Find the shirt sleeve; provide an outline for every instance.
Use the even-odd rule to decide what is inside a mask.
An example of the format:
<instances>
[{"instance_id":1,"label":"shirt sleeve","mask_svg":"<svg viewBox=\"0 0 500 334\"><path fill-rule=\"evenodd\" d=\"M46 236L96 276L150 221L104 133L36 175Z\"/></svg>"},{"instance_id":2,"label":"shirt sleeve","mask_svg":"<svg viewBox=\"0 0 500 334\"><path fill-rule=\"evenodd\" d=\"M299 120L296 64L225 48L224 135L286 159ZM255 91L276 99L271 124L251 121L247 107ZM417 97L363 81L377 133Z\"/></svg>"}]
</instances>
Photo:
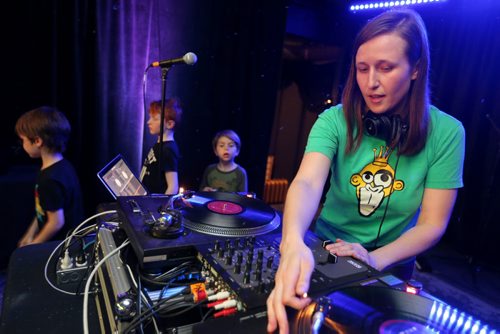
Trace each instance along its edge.
<instances>
[{"instance_id":1,"label":"shirt sleeve","mask_svg":"<svg viewBox=\"0 0 500 334\"><path fill-rule=\"evenodd\" d=\"M207 182L208 173L210 168L208 167L206 167L203 173L200 184L199 190L202 191L203 191L204 188L208 186L208 180Z\"/></svg>"},{"instance_id":2,"label":"shirt sleeve","mask_svg":"<svg viewBox=\"0 0 500 334\"><path fill-rule=\"evenodd\" d=\"M432 142L434 154L430 162L430 166L425 184L426 188L446 189L450 189L463 187L463 168L465 152L465 131L461 123L457 120L446 114L444 120L441 120L437 128L433 128L434 133Z\"/></svg>"},{"instance_id":3,"label":"shirt sleeve","mask_svg":"<svg viewBox=\"0 0 500 334\"><path fill-rule=\"evenodd\" d=\"M240 166L239 168L241 181L240 182L238 192L246 192L248 191L248 187L247 174L245 169Z\"/></svg>"},{"instance_id":4,"label":"shirt sleeve","mask_svg":"<svg viewBox=\"0 0 500 334\"><path fill-rule=\"evenodd\" d=\"M332 159L338 148L338 137L339 129L338 116L343 117L342 110L339 106L335 106L321 113L311 129L308 137L308 141L306 146L305 153L314 152L322 153L330 159Z\"/></svg>"}]
</instances>

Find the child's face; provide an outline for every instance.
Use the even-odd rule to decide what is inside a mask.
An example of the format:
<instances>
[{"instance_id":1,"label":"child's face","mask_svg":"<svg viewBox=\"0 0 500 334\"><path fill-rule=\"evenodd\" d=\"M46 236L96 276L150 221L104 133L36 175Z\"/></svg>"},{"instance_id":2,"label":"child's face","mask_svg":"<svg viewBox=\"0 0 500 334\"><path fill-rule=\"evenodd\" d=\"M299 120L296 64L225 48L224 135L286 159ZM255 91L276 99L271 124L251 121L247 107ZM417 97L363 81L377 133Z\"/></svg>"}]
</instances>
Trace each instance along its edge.
<instances>
[{"instance_id":1,"label":"child's face","mask_svg":"<svg viewBox=\"0 0 500 334\"><path fill-rule=\"evenodd\" d=\"M222 137L218 139L215 151L216 156L218 157L220 161L229 162L233 161L234 160L236 156L238 156L239 152L238 148L235 142L229 138L224 136L222 136Z\"/></svg>"},{"instance_id":2,"label":"child's face","mask_svg":"<svg viewBox=\"0 0 500 334\"><path fill-rule=\"evenodd\" d=\"M39 144L40 139L38 138L34 141L32 141L27 137L23 135L19 135L20 139L21 139L23 148L26 152L31 158L39 158L41 155L41 147Z\"/></svg>"},{"instance_id":3,"label":"child's face","mask_svg":"<svg viewBox=\"0 0 500 334\"><path fill-rule=\"evenodd\" d=\"M159 114L151 114L150 112L149 116L149 120L148 118L147 125L148 125L150 134L155 135L159 135L160 133L160 124L161 115Z\"/></svg>"}]
</instances>

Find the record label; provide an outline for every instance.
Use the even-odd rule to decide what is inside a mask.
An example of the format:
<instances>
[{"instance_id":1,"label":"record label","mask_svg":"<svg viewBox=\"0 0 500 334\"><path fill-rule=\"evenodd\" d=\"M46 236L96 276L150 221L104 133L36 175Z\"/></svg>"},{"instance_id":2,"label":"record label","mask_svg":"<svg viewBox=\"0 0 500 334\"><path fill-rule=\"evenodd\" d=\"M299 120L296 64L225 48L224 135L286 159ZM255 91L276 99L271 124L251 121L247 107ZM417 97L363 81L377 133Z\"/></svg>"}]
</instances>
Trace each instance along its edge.
<instances>
[{"instance_id":1,"label":"record label","mask_svg":"<svg viewBox=\"0 0 500 334\"><path fill-rule=\"evenodd\" d=\"M243 207L242 206L235 203L230 202L226 201L212 201L207 204L207 208L211 211L220 214L228 214L232 215L241 213L243 211Z\"/></svg>"}]
</instances>

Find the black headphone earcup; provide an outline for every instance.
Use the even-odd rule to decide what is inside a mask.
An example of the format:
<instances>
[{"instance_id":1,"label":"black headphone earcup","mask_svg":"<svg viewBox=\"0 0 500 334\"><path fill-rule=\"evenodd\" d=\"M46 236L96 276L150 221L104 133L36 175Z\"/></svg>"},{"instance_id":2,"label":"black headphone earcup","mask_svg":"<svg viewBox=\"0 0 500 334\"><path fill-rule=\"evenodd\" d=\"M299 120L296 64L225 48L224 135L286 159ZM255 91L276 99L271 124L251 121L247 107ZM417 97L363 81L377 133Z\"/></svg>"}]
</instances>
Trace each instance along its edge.
<instances>
[{"instance_id":1,"label":"black headphone earcup","mask_svg":"<svg viewBox=\"0 0 500 334\"><path fill-rule=\"evenodd\" d=\"M385 140L388 145L395 141L401 143L404 139L406 133L407 127L402 121L398 115L385 116L387 115L379 115L369 112L363 116L364 132L368 135L376 137Z\"/></svg>"}]
</instances>

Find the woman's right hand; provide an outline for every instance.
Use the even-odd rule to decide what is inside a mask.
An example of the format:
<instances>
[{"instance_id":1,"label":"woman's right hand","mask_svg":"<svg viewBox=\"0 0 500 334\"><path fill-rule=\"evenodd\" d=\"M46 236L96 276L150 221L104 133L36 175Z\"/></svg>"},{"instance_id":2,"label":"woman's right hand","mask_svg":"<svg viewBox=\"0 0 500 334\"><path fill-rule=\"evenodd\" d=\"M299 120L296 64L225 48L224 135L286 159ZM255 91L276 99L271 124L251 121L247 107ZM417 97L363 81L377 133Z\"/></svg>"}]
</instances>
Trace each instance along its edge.
<instances>
[{"instance_id":1,"label":"woman's right hand","mask_svg":"<svg viewBox=\"0 0 500 334\"><path fill-rule=\"evenodd\" d=\"M275 286L267 300L267 305L268 321L267 332L273 332L279 328L279 333L288 333L289 329L287 316L285 306L289 306L297 309L301 309L308 305L311 301L307 296L312 272L314 268L314 259L311 251L302 240L295 240L294 242L282 243L280 247L280 263L275 278Z\"/></svg>"}]
</instances>

